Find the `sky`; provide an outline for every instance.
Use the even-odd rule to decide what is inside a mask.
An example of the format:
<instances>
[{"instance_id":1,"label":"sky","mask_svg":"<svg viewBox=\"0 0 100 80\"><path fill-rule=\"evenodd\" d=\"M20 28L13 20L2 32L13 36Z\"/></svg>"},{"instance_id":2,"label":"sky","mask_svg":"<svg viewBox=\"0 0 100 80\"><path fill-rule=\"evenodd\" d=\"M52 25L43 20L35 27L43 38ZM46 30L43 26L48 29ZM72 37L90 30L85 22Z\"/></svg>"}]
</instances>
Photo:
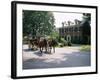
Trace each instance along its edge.
<instances>
[{"instance_id":1,"label":"sky","mask_svg":"<svg viewBox=\"0 0 100 80\"><path fill-rule=\"evenodd\" d=\"M62 22L66 21L67 22L69 20L73 22L74 22L75 19L82 20L82 16L84 16L80 13L70 13L66 12L66 13L57 12L53 12L55 20L55 25L58 29L58 27L62 27Z\"/></svg>"}]
</instances>

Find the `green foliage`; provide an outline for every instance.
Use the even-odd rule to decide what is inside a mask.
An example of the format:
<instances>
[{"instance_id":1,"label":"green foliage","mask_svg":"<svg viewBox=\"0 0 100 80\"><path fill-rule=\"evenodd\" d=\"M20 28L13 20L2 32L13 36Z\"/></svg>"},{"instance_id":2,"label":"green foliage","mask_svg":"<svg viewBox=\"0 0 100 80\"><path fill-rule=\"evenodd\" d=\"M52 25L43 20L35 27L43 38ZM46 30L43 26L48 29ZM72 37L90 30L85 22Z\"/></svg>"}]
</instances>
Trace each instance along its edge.
<instances>
[{"instance_id":1,"label":"green foliage","mask_svg":"<svg viewBox=\"0 0 100 80\"><path fill-rule=\"evenodd\" d=\"M89 13L83 13L83 19L88 20L86 21L91 21L91 14Z\"/></svg>"},{"instance_id":2,"label":"green foliage","mask_svg":"<svg viewBox=\"0 0 100 80\"><path fill-rule=\"evenodd\" d=\"M61 38L60 41L65 47L67 45L67 41L63 38Z\"/></svg>"},{"instance_id":3,"label":"green foliage","mask_svg":"<svg viewBox=\"0 0 100 80\"><path fill-rule=\"evenodd\" d=\"M60 37L58 46L61 47L68 46L72 46L72 43L67 41L63 38L61 38Z\"/></svg>"},{"instance_id":4,"label":"green foliage","mask_svg":"<svg viewBox=\"0 0 100 80\"><path fill-rule=\"evenodd\" d=\"M90 44L90 40L91 32L91 24L90 26L91 18L91 14L89 13L83 13L83 21L81 25L80 25L82 33L83 39L82 40L82 44Z\"/></svg>"},{"instance_id":5,"label":"green foliage","mask_svg":"<svg viewBox=\"0 0 100 80\"><path fill-rule=\"evenodd\" d=\"M67 42L67 44L68 46L72 46L72 43L71 42Z\"/></svg>"},{"instance_id":6,"label":"green foliage","mask_svg":"<svg viewBox=\"0 0 100 80\"><path fill-rule=\"evenodd\" d=\"M58 41L59 35L60 34L56 31L53 31L50 35L50 37Z\"/></svg>"},{"instance_id":7,"label":"green foliage","mask_svg":"<svg viewBox=\"0 0 100 80\"><path fill-rule=\"evenodd\" d=\"M80 51L90 51L91 50L91 46L89 45L83 45L80 47Z\"/></svg>"},{"instance_id":8,"label":"green foliage","mask_svg":"<svg viewBox=\"0 0 100 80\"><path fill-rule=\"evenodd\" d=\"M64 47L64 44L63 43L59 43L58 46L59 47Z\"/></svg>"},{"instance_id":9,"label":"green foliage","mask_svg":"<svg viewBox=\"0 0 100 80\"><path fill-rule=\"evenodd\" d=\"M41 36L45 35L49 35L51 33L55 26L54 25L54 17L52 13L53 12L43 11L31 11L23 10L23 34L24 36L28 36L30 33L33 37L37 35L43 35Z\"/></svg>"}]
</instances>

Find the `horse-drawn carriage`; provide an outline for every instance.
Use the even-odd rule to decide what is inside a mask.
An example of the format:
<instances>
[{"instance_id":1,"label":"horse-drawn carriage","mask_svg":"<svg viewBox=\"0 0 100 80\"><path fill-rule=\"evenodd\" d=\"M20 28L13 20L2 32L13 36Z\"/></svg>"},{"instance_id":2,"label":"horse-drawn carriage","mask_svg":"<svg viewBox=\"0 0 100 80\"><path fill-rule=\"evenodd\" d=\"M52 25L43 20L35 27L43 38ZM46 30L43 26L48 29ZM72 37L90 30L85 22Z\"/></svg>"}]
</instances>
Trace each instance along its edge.
<instances>
[{"instance_id":1,"label":"horse-drawn carriage","mask_svg":"<svg viewBox=\"0 0 100 80\"><path fill-rule=\"evenodd\" d=\"M38 37L36 37L34 38L29 39L28 46L29 44L29 50L30 48L36 50L38 50L36 49L40 50L41 54L43 51L51 53L52 48L54 53L55 51L55 47L57 43L56 40L55 40L52 38Z\"/></svg>"}]
</instances>

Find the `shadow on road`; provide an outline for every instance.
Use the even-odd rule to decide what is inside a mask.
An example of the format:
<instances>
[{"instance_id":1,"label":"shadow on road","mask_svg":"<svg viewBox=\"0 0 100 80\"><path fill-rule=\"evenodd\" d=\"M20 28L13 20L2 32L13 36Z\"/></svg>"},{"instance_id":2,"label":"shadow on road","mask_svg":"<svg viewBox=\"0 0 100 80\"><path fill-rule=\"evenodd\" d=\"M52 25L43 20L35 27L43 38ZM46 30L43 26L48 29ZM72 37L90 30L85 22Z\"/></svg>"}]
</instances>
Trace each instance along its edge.
<instances>
[{"instance_id":1,"label":"shadow on road","mask_svg":"<svg viewBox=\"0 0 100 80\"><path fill-rule=\"evenodd\" d=\"M29 49L24 49L22 50L28 52L31 51L35 51L37 50Z\"/></svg>"},{"instance_id":2,"label":"shadow on road","mask_svg":"<svg viewBox=\"0 0 100 80\"><path fill-rule=\"evenodd\" d=\"M86 66L90 66L91 65L91 61L90 52L83 52L77 51L79 52L73 52L69 54L70 53L61 53L61 56L63 57L59 58L55 58L56 56L55 57L47 58L46 58L42 57L43 54L44 53L36 52L34 53L35 55L40 56L43 58L35 58L29 59L25 61L23 61L23 69L38 69L49 68L53 68L68 67L77 67Z\"/></svg>"},{"instance_id":3,"label":"shadow on road","mask_svg":"<svg viewBox=\"0 0 100 80\"><path fill-rule=\"evenodd\" d=\"M35 51L37 52L32 53L40 57L44 54L39 51Z\"/></svg>"}]
</instances>

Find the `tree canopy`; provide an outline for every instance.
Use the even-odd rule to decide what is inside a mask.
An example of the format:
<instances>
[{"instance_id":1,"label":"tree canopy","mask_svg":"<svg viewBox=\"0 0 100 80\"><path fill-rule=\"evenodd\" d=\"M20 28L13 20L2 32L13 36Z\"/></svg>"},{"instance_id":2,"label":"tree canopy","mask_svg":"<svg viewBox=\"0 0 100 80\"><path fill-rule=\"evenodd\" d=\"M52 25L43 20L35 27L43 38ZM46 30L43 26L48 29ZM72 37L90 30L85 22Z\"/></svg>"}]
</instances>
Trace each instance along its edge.
<instances>
[{"instance_id":1,"label":"tree canopy","mask_svg":"<svg viewBox=\"0 0 100 80\"><path fill-rule=\"evenodd\" d=\"M90 26L91 22L91 14L89 13L83 13L83 20L81 25L83 38L82 43L87 44L87 43L90 44L91 40L91 24Z\"/></svg>"},{"instance_id":2,"label":"tree canopy","mask_svg":"<svg viewBox=\"0 0 100 80\"><path fill-rule=\"evenodd\" d=\"M39 35L43 36L46 35L50 35L50 34L53 30L55 28L54 21L55 23L54 17L52 12L46 11L33 11L23 10L23 36L27 36L32 35L32 37L38 36Z\"/></svg>"},{"instance_id":3,"label":"tree canopy","mask_svg":"<svg viewBox=\"0 0 100 80\"><path fill-rule=\"evenodd\" d=\"M91 14L87 13L83 13L83 21L81 27L82 27L83 35L85 35L90 36L91 32L91 28L90 24L91 20Z\"/></svg>"}]
</instances>

